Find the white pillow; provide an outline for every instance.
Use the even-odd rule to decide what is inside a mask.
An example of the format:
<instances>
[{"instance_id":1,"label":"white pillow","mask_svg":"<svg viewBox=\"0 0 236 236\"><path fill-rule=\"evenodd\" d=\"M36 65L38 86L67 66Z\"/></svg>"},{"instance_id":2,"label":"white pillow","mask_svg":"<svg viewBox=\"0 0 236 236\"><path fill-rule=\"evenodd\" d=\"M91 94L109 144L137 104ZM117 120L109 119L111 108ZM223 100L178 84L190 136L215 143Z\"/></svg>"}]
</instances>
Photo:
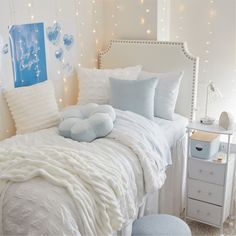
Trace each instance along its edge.
<instances>
[{"instance_id":1,"label":"white pillow","mask_svg":"<svg viewBox=\"0 0 236 236\"><path fill-rule=\"evenodd\" d=\"M100 104L108 104L109 102L109 78L112 77L120 79L129 80L135 80L139 77L138 76L141 71L142 67L143 66L136 66L124 68L114 69L96 69L80 68L78 69L79 85L79 93L78 100L79 104L95 103Z\"/></svg>"},{"instance_id":2,"label":"white pillow","mask_svg":"<svg viewBox=\"0 0 236 236\"><path fill-rule=\"evenodd\" d=\"M59 124L60 120L60 116L58 108L55 97L54 88L52 82L48 81L31 86L12 89L4 92L8 105L16 125L17 134L21 134L43 129L55 126Z\"/></svg>"},{"instance_id":3,"label":"white pillow","mask_svg":"<svg viewBox=\"0 0 236 236\"><path fill-rule=\"evenodd\" d=\"M139 76L139 79L158 78L159 82L156 88L154 102L154 116L169 120L173 120L173 117L176 104L179 91L180 84L184 73L183 72L163 73L159 74L157 73L153 73L145 71L142 71Z\"/></svg>"}]
</instances>

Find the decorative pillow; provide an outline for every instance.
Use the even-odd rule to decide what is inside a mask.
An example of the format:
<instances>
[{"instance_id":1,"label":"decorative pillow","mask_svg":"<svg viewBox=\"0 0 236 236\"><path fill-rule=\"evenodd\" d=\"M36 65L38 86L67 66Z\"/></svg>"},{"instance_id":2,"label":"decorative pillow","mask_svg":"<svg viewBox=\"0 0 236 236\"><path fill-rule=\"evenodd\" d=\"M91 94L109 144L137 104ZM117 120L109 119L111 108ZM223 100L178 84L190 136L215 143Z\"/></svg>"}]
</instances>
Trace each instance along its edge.
<instances>
[{"instance_id":1,"label":"decorative pillow","mask_svg":"<svg viewBox=\"0 0 236 236\"><path fill-rule=\"evenodd\" d=\"M139 74L139 79L144 79L151 78L155 77L158 78L158 85L156 88L155 96L154 101L154 116L169 120L173 120L173 117L176 104L180 86L181 80L183 76L183 72L175 73L167 73L159 74L143 71Z\"/></svg>"},{"instance_id":2,"label":"decorative pillow","mask_svg":"<svg viewBox=\"0 0 236 236\"><path fill-rule=\"evenodd\" d=\"M134 112L143 116L149 119L153 120L154 116L154 99L155 91L157 84L158 80L155 78L143 80L133 80L135 81L127 80L123 80L112 78L110 78L111 100L111 105L115 108L123 110L128 110Z\"/></svg>"},{"instance_id":3,"label":"decorative pillow","mask_svg":"<svg viewBox=\"0 0 236 236\"><path fill-rule=\"evenodd\" d=\"M35 131L55 126L60 122L60 116L58 108L55 97L54 88L52 82L47 81L32 86L26 87L17 88L10 90L4 92L8 105L14 120L17 131L17 134L21 134Z\"/></svg>"},{"instance_id":4,"label":"decorative pillow","mask_svg":"<svg viewBox=\"0 0 236 236\"><path fill-rule=\"evenodd\" d=\"M76 141L83 142L90 142L97 138L104 137L112 131L113 127L113 123L116 119L116 115L114 110L111 106L107 105L88 104L86 105L76 106L72 106L67 108L62 112L62 116L63 120L59 126L59 134L66 138L70 138Z\"/></svg>"},{"instance_id":5,"label":"decorative pillow","mask_svg":"<svg viewBox=\"0 0 236 236\"><path fill-rule=\"evenodd\" d=\"M100 104L108 104L109 98L109 79L110 77L114 77L119 79L123 79L136 80L142 68L141 66L136 66L132 67L129 67L121 69L104 69L106 70L98 69L78 68L79 86L79 93L78 100L79 104L95 103Z\"/></svg>"}]
</instances>

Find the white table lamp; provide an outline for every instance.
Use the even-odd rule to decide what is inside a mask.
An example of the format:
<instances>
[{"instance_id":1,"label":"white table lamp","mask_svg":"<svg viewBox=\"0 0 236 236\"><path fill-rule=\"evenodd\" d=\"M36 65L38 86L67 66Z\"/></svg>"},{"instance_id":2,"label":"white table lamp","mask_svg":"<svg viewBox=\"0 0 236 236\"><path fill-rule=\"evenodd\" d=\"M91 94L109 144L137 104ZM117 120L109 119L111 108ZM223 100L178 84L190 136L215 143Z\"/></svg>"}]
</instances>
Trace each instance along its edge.
<instances>
[{"instance_id":1,"label":"white table lamp","mask_svg":"<svg viewBox=\"0 0 236 236\"><path fill-rule=\"evenodd\" d=\"M214 81L209 81L208 85L207 86L206 95L205 112L205 117L204 117L200 119L200 123L204 124L209 125L213 124L215 120L215 118L209 117L208 114L208 108L209 94L213 94L217 95L217 96L222 98L223 97L221 92L220 91L215 85L213 82Z\"/></svg>"}]
</instances>

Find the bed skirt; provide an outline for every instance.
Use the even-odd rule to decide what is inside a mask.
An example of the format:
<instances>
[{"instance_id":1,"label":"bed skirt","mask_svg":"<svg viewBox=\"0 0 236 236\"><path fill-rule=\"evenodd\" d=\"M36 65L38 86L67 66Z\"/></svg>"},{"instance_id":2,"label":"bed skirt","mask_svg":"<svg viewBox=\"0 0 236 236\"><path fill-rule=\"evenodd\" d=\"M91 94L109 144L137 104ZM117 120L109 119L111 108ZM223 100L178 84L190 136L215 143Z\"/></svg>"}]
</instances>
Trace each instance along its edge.
<instances>
[{"instance_id":1,"label":"bed skirt","mask_svg":"<svg viewBox=\"0 0 236 236\"><path fill-rule=\"evenodd\" d=\"M167 171L167 178L164 185L161 190L145 197L144 201L139 210L138 218L142 217L145 215L158 214L158 213L175 215L176 216L180 216L184 209L185 191L185 187L187 156L187 135L182 136L171 149L172 159L172 164ZM132 232L132 227L133 221L130 221L122 230L114 234L113 236L131 236Z\"/></svg>"}]
</instances>

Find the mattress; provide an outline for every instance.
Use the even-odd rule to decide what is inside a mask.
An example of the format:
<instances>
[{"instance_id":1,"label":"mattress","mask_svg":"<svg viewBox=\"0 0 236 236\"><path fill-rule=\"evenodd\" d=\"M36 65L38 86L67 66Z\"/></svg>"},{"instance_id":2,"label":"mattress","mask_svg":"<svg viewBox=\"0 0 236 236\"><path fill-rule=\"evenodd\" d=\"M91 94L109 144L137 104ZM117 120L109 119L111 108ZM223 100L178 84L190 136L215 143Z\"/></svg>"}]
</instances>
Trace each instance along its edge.
<instances>
[{"instance_id":1,"label":"mattress","mask_svg":"<svg viewBox=\"0 0 236 236\"><path fill-rule=\"evenodd\" d=\"M168 120L159 118L157 117L154 118L154 122L158 124L161 128L163 131L170 146L171 147L173 147L178 139L180 139L186 132L186 127L188 123L188 119L178 114L174 114L174 118L173 121Z\"/></svg>"}]
</instances>

